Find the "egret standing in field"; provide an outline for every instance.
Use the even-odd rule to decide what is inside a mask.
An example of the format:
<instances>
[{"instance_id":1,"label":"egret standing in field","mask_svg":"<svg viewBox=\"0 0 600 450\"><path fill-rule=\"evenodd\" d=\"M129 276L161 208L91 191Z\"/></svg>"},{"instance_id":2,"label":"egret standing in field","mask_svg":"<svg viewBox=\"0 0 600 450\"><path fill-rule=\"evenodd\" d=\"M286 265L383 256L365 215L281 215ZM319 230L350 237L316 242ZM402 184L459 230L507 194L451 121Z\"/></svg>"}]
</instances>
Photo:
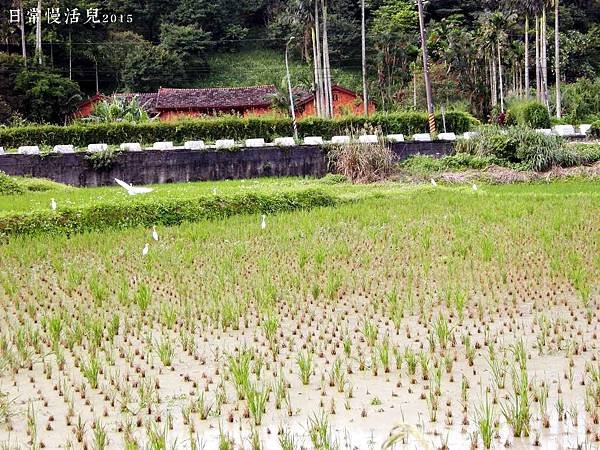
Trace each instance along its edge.
<instances>
[{"instance_id":1,"label":"egret standing in field","mask_svg":"<svg viewBox=\"0 0 600 450\"><path fill-rule=\"evenodd\" d=\"M50 205L52 210L55 211L56 211L57 207L57 204L54 198L51 198L51 200Z\"/></svg>"},{"instance_id":2,"label":"egret standing in field","mask_svg":"<svg viewBox=\"0 0 600 450\"><path fill-rule=\"evenodd\" d=\"M150 244L146 243L142 251L142 255L145 256L148 254L149 250L149 245Z\"/></svg>"},{"instance_id":3,"label":"egret standing in field","mask_svg":"<svg viewBox=\"0 0 600 450\"><path fill-rule=\"evenodd\" d=\"M153 189L152 188L142 187L134 187L134 186L116 178L115 177L115 182L125 189L129 195L133 196L134 195L143 194L148 193L153 191Z\"/></svg>"},{"instance_id":4,"label":"egret standing in field","mask_svg":"<svg viewBox=\"0 0 600 450\"><path fill-rule=\"evenodd\" d=\"M217 188L215 187L213 187L212 191L213 195L217 195Z\"/></svg>"},{"instance_id":5,"label":"egret standing in field","mask_svg":"<svg viewBox=\"0 0 600 450\"><path fill-rule=\"evenodd\" d=\"M474 183L473 182L472 187L473 191L477 191L478 189L477 185Z\"/></svg>"},{"instance_id":6,"label":"egret standing in field","mask_svg":"<svg viewBox=\"0 0 600 450\"><path fill-rule=\"evenodd\" d=\"M266 227L266 215L263 214L262 216L261 223L261 229L263 229L263 231Z\"/></svg>"},{"instance_id":7,"label":"egret standing in field","mask_svg":"<svg viewBox=\"0 0 600 450\"><path fill-rule=\"evenodd\" d=\"M431 182L432 186L437 186L437 183L432 177Z\"/></svg>"},{"instance_id":8,"label":"egret standing in field","mask_svg":"<svg viewBox=\"0 0 600 450\"><path fill-rule=\"evenodd\" d=\"M154 241L158 241L159 239L159 237L155 227L153 225L152 235L152 239L153 237Z\"/></svg>"}]
</instances>

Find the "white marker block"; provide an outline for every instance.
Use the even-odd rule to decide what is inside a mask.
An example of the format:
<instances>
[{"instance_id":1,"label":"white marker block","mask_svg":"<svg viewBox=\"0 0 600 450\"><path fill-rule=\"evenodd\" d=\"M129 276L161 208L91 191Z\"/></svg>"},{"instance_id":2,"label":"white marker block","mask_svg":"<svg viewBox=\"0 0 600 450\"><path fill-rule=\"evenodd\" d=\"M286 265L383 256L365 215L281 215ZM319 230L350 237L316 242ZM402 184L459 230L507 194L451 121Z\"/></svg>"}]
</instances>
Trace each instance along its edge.
<instances>
[{"instance_id":1,"label":"white marker block","mask_svg":"<svg viewBox=\"0 0 600 450\"><path fill-rule=\"evenodd\" d=\"M304 145L323 145L323 138L319 136L310 136L304 138Z\"/></svg>"},{"instance_id":2,"label":"white marker block","mask_svg":"<svg viewBox=\"0 0 600 450\"><path fill-rule=\"evenodd\" d=\"M203 140L200 140L196 141L187 141L183 144L185 149L194 150L200 150L205 148L205 144Z\"/></svg>"},{"instance_id":3,"label":"white marker block","mask_svg":"<svg viewBox=\"0 0 600 450\"><path fill-rule=\"evenodd\" d=\"M349 144L350 142L350 137L348 136L333 136L330 143L338 145L343 144Z\"/></svg>"},{"instance_id":4,"label":"white marker block","mask_svg":"<svg viewBox=\"0 0 600 450\"><path fill-rule=\"evenodd\" d=\"M53 148L54 152L59 153L65 154L70 153L74 153L75 149L73 145L55 145Z\"/></svg>"},{"instance_id":5,"label":"white marker block","mask_svg":"<svg viewBox=\"0 0 600 450\"><path fill-rule=\"evenodd\" d=\"M389 142L404 142L405 139L403 134L389 134L391 135L387 135L386 138Z\"/></svg>"},{"instance_id":6,"label":"white marker block","mask_svg":"<svg viewBox=\"0 0 600 450\"><path fill-rule=\"evenodd\" d=\"M296 144L294 138L292 137L278 137L280 138L275 138L274 143L277 146L293 146Z\"/></svg>"},{"instance_id":7,"label":"white marker block","mask_svg":"<svg viewBox=\"0 0 600 450\"><path fill-rule=\"evenodd\" d=\"M591 130L591 124L583 124L579 125L579 130L580 134L585 135L589 134Z\"/></svg>"},{"instance_id":8,"label":"white marker block","mask_svg":"<svg viewBox=\"0 0 600 450\"><path fill-rule=\"evenodd\" d=\"M376 144L378 143L378 139L376 135L363 135L359 136L359 142L362 144Z\"/></svg>"},{"instance_id":9,"label":"white marker block","mask_svg":"<svg viewBox=\"0 0 600 450\"><path fill-rule=\"evenodd\" d=\"M430 142L432 139L430 134L428 133L422 133L418 134L414 134L412 137L412 140L415 141L426 142Z\"/></svg>"},{"instance_id":10,"label":"white marker block","mask_svg":"<svg viewBox=\"0 0 600 450\"><path fill-rule=\"evenodd\" d=\"M215 143L215 148L220 149L222 149L231 148L235 146L235 141L230 139L220 139L222 140L217 140Z\"/></svg>"},{"instance_id":11,"label":"white marker block","mask_svg":"<svg viewBox=\"0 0 600 450\"><path fill-rule=\"evenodd\" d=\"M19 154L30 155L39 154L40 152L39 146L22 146L18 147L18 152Z\"/></svg>"},{"instance_id":12,"label":"white marker block","mask_svg":"<svg viewBox=\"0 0 600 450\"><path fill-rule=\"evenodd\" d=\"M438 134L438 138L439 140L448 141L455 141L457 138L455 133L451 132L447 133L442 133Z\"/></svg>"},{"instance_id":13,"label":"white marker block","mask_svg":"<svg viewBox=\"0 0 600 450\"><path fill-rule=\"evenodd\" d=\"M87 147L88 152L99 152L108 150L108 145L106 144L101 143L99 144L89 144Z\"/></svg>"},{"instance_id":14,"label":"white marker block","mask_svg":"<svg viewBox=\"0 0 600 450\"><path fill-rule=\"evenodd\" d=\"M245 146L248 147L252 148L257 147L261 147L265 146L265 140L261 138L257 138L255 139L246 139L245 142Z\"/></svg>"},{"instance_id":15,"label":"white marker block","mask_svg":"<svg viewBox=\"0 0 600 450\"><path fill-rule=\"evenodd\" d=\"M173 142L169 141L162 141L160 142L155 142L153 145L152 149L157 150L168 150L173 149Z\"/></svg>"},{"instance_id":16,"label":"white marker block","mask_svg":"<svg viewBox=\"0 0 600 450\"><path fill-rule=\"evenodd\" d=\"M124 151L141 151L142 149L141 144L139 143L124 143L120 144L120 149Z\"/></svg>"},{"instance_id":17,"label":"white marker block","mask_svg":"<svg viewBox=\"0 0 600 450\"><path fill-rule=\"evenodd\" d=\"M573 125L557 125L553 127L553 132L559 136L572 136L576 135L575 128Z\"/></svg>"}]
</instances>

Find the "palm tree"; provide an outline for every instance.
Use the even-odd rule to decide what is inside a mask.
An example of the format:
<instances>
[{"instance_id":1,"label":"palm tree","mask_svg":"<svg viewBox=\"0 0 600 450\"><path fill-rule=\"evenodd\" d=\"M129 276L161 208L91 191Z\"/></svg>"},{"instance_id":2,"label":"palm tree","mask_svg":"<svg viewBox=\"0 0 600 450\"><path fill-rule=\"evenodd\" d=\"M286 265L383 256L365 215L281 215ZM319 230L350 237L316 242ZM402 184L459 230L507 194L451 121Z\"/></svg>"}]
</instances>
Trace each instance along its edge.
<instances>
[{"instance_id":1,"label":"palm tree","mask_svg":"<svg viewBox=\"0 0 600 450\"><path fill-rule=\"evenodd\" d=\"M492 64L492 76L494 80L491 90L495 91L494 87L496 82L496 65L494 61L497 57L497 64L498 72L497 79L499 84L498 88L501 112L504 112L504 89L502 65L502 49L507 40L508 36L507 32L513 18L512 14L507 15L498 11L492 13L488 13L483 16L482 31L482 38L489 43L490 47Z\"/></svg>"},{"instance_id":2,"label":"palm tree","mask_svg":"<svg viewBox=\"0 0 600 450\"><path fill-rule=\"evenodd\" d=\"M550 0L551 4L554 8L555 31L555 81L556 103L556 117L561 119L561 102L560 79L560 48L559 25L559 0Z\"/></svg>"}]
</instances>

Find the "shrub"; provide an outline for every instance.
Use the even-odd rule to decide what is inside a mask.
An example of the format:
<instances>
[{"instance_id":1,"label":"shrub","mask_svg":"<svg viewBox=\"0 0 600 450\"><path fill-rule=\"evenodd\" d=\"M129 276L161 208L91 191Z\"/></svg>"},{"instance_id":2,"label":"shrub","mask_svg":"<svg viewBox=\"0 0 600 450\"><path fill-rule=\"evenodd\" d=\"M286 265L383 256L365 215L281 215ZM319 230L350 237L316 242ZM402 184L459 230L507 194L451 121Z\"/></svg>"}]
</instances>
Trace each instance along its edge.
<instances>
[{"instance_id":1,"label":"shrub","mask_svg":"<svg viewBox=\"0 0 600 450\"><path fill-rule=\"evenodd\" d=\"M41 192L55 190L67 189L68 187L66 185L47 179L39 178L17 177L18 182L26 191L35 192Z\"/></svg>"},{"instance_id":2,"label":"shrub","mask_svg":"<svg viewBox=\"0 0 600 450\"><path fill-rule=\"evenodd\" d=\"M0 236L5 237L17 235L31 235L44 233L55 234L64 234L111 229L120 229L140 226L149 227L155 225L169 226L206 219L222 218L237 214L270 213L299 209L335 205L338 199L319 190L310 189L301 191L270 194L247 193L233 196L214 196L182 200L160 200L136 199L123 203L100 204L85 208L62 208L56 211L41 210L29 213L18 212L14 213L0 214Z\"/></svg>"},{"instance_id":3,"label":"shrub","mask_svg":"<svg viewBox=\"0 0 600 450\"><path fill-rule=\"evenodd\" d=\"M239 141L249 138L263 138L270 141L276 137L292 135L292 127L290 119L279 117L254 117L242 118L235 116L223 116L214 118L189 119L171 122L129 123L125 122L113 123L83 124L79 123L67 126L49 125L0 128L0 145L7 147L17 147L21 145L45 145L70 144L81 147L94 143L119 144L125 142L139 142L144 144L167 140L177 142L199 139L212 141L223 138L229 138ZM316 135L330 138L334 135L343 134L345 130L372 127L381 129L383 133L400 133L409 135L427 131L427 117L425 113L406 112L389 114L378 113L367 117L343 117L330 120L313 117L303 119L298 122L299 135L308 136ZM467 131L479 123L469 114L461 112L448 112L446 116L446 128L457 133ZM436 116L436 120L441 127L441 116Z\"/></svg>"},{"instance_id":4,"label":"shrub","mask_svg":"<svg viewBox=\"0 0 600 450\"><path fill-rule=\"evenodd\" d=\"M582 78L573 83L569 83L561 85L561 104L564 118L571 124L580 123L589 123L590 119L600 117L600 77L593 80L586 78ZM554 100L554 96L552 94L549 99Z\"/></svg>"},{"instance_id":5,"label":"shrub","mask_svg":"<svg viewBox=\"0 0 600 450\"><path fill-rule=\"evenodd\" d=\"M591 136L596 137L600 137L600 120L597 121L592 124L592 126L590 132Z\"/></svg>"},{"instance_id":6,"label":"shrub","mask_svg":"<svg viewBox=\"0 0 600 450\"><path fill-rule=\"evenodd\" d=\"M576 165L586 165L593 164L600 161L600 144L568 144L568 150L571 151L576 159Z\"/></svg>"},{"instance_id":7,"label":"shrub","mask_svg":"<svg viewBox=\"0 0 600 450\"><path fill-rule=\"evenodd\" d=\"M458 141L455 148L456 152L467 153L482 156L494 156L512 163L522 163L524 168L540 171L546 170L554 165L563 166L568 166L576 164L577 160L573 152L564 143L560 138L550 135L546 135L525 127L510 127L506 129L501 129L497 127L486 127L477 135L471 139Z\"/></svg>"},{"instance_id":8,"label":"shrub","mask_svg":"<svg viewBox=\"0 0 600 450\"><path fill-rule=\"evenodd\" d=\"M391 149L383 143L375 144L363 144L354 142L346 145L332 145L328 153L328 156L330 165L337 173L342 175L349 180L353 182L365 183L377 181L383 179L391 173L394 166L395 156Z\"/></svg>"},{"instance_id":9,"label":"shrub","mask_svg":"<svg viewBox=\"0 0 600 450\"><path fill-rule=\"evenodd\" d=\"M511 166L511 164L506 160L492 156L481 156L464 153L457 153L453 155L445 156L439 158L435 158L430 156L420 155L412 156L401 163L402 167L411 171L422 173L457 170L474 169L481 170L493 165Z\"/></svg>"},{"instance_id":10,"label":"shrub","mask_svg":"<svg viewBox=\"0 0 600 450\"><path fill-rule=\"evenodd\" d=\"M321 183L326 184L332 185L345 183L349 180L344 176L345 175L328 173L319 180Z\"/></svg>"},{"instance_id":11,"label":"shrub","mask_svg":"<svg viewBox=\"0 0 600 450\"><path fill-rule=\"evenodd\" d=\"M0 195L12 195L21 194L25 191L23 187L12 177L1 171L0 172Z\"/></svg>"},{"instance_id":12,"label":"shrub","mask_svg":"<svg viewBox=\"0 0 600 450\"><path fill-rule=\"evenodd\" d=\"M532 128L551 128L551 122L550 115L546 107L540 103L535 101L528 101L516 100L511 103L507 112L506 123L509 125L515 125L526 126Z\"/></svg>"}]
</instances>

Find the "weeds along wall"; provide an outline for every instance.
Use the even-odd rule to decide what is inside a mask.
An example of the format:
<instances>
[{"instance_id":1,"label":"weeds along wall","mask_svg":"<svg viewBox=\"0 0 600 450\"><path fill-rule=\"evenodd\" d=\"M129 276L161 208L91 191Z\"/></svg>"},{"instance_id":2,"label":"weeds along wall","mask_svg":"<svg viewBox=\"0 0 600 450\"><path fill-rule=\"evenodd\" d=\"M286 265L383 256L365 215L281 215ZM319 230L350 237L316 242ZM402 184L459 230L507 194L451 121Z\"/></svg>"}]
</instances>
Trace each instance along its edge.
<instances>
[{"instance_id":1,"label":"weeds along wall","mask_svg":"<svg viewBox=\"0 0 600 450\"><path fill-rule=\"evenodd\" d=\"M114 178L122 179L137 185L179 182L251 178L273 176L304 176L319 177L328 172L327 146L296 146L294 147L271 147L212 150L151 150L128 152L87 153L83 152L67 154L52 153L44 155L7 154L0 156L0 170L9 175L43 178L75 186L90 187L114 184ZM433 141L431 142L402 142L390 144L392 150L400 160L415 154L438 156L452 153L453 143L445 141Z\"/></svg>"},{"instance_id":2,"label":"weeds along wall","mask_svg":"<svg viewBox=\"0 0 600 450\"><path fill-rule=\"evenodd\" d=\"M255 138L262 138L271 142L275 137L292 136L292 125L290 120L285 118L245 118L225 116L211 119L191 119L172 122L153 122L141 124L126 123L88 124L75 124L67 126L49 125L37 125L0 128L0 147L11 148L27 145L49 146L67 144L82 147L95 143L118 144L125 142L136 142L147 144L159 141L170 141L181 143L187 140L215 141L219 139L233 139L237 141ZM312 117L298 121L298 131L301 136L321 136L326 139L366 128L380 129L384 134L399 133L407 135L427 132L427 115L422 113L409 112L389 114L374 114L368 117L356 117L352 116L328 120ZM445 116L446 129L458 134L467 131L479 123L469 114L461 112L447 112ZM443 119L439 114L436 118L439 129L443 129Z\"/></svg>"}]
</instances>

